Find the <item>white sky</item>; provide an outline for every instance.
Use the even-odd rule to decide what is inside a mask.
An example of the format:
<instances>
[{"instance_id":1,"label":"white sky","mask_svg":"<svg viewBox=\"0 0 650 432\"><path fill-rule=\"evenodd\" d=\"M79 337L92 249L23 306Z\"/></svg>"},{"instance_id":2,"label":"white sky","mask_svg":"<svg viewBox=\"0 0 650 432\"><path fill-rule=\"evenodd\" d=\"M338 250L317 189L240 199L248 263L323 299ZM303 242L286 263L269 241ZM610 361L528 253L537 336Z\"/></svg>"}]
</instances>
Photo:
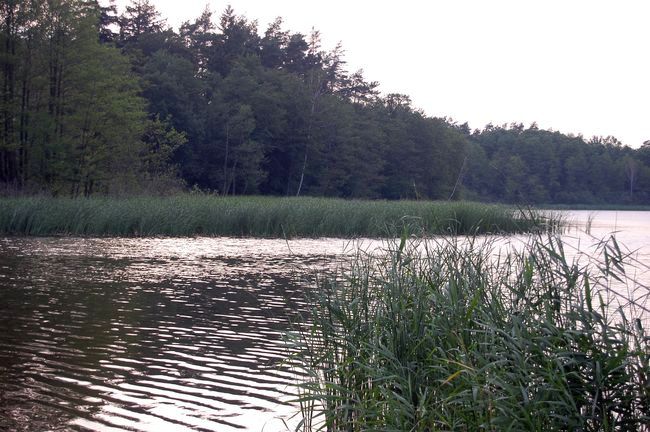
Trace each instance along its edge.
<instances>
[{"instance_id":1,"label":"white sky","mask_svg":"<svg viewBox=\"0 0 650 432\"><path fill-rule=\"evenodd\" d=\"M535 121L542 127L590 137L594 135L614 135L626 145L637 147L650 137L650 1L640 0L402 0L396 1L340 0L150 0L172 27L177 28L182 21L195 20L207 5L213 11L215 22L229 3L237 13L258 21L260 35L275 17L282 16L287 30L308 35L313 27L320 31L326 48L332 48L339 40L343 43L350 72L363 67L367 79L379 81L382 93L396 92L408 94L416 106L432 116L449 117L461 123L468 122L472 128L481 128L488 123L498 124L520 122L527 125ZM120 12L130 0L116 0Z\"/></svg>"}]
</instances>

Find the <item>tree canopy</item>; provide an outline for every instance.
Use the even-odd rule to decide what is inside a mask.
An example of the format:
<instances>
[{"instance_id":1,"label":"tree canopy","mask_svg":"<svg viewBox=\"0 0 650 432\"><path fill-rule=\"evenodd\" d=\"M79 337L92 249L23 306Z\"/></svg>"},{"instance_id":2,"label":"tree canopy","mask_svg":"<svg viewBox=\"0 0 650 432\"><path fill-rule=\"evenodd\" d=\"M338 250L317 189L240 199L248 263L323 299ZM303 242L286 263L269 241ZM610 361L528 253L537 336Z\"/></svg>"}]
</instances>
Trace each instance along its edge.
<instances>
[{"instance_id":1,"label":"tree canopy","mask_svg":"<svg viewBox=\"0 0 650 432\"><path fill-rule=\"evenodd\" d=\"M397 199L468 199L526 203L650 203L650 145L636 150L623 146L613 137L588 139L516 124L472 130L448 119L431 117L414 107L408 95L379 93L379 83L366 80L362 71L347 71L342 46L324 51L317 30L307 35L286 30L280 17L261 32L257 24L228 7L216 18L207 8L197 19L182 24L177 31L169 28L151 1L135 0L119 16L114 6L102 7L94 0L5 0L0 7L0 64L2 87L0 98L0 181L6 191L71 195L130 193L161 193L192 187L221 194L311 195Z\"/></svg>"}]
</instances>

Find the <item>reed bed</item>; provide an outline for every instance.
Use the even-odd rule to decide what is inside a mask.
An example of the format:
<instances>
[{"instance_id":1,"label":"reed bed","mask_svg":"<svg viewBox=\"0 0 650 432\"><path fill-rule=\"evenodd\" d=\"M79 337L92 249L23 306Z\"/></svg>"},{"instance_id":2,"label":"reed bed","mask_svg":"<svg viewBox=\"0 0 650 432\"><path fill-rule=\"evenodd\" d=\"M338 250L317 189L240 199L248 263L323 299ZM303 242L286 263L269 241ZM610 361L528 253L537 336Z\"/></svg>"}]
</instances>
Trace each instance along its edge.
<instances>
[{"instance_id":1,"label":"reed bed","mask_svg":"<svg viewBox=\"0 0 650 432\"><path fill-rule=\"evenodd\" d=\"M569 258L561 239L552 235L536 235L524 248L498 255L490 241L458 238L418 240L405 235L381 253L359 253L336 274L322 280L308 298L312 308L290 339L301 379L298 388L302 430L359 431L650 431L650 338L647 331L649 288L639 286L623 295L612 286L628 281L625 271L625 256L614 239L599 244L600 259Z\"/></svg>"},{"instance_id":2,"label":"reed bed","mask_svg":"<svg viewBox=\"0 0 650 432\"><path fill-rule=\"evenodd\" d=\"M558 224L558 220L544 216L540 213L503 206L464 202L382 201L330 199L322 198L229 197L188 194L168 197L106 198L101 197L76 199L41 197L5 198L0 201L0 233L6 235L47 236L52 235L99 236L193 236L197 235L218 236L272 237L384 237L407 221L433 234L498 233L515 233L548 228Z\"/></svg>"}]
</instances>

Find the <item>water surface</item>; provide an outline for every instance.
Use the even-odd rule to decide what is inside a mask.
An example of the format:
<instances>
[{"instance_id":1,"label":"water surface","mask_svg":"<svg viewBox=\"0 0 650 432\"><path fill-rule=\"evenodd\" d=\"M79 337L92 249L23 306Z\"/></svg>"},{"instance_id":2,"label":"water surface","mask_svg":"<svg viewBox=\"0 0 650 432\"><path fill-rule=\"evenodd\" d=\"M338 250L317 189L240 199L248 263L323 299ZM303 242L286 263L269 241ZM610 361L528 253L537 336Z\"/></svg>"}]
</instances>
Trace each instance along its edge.
<instances>
[{"instance_id":1,"label":"water surface","mask_svg":"<svg viewBox=\"0 0 650 432\"><path fill-rule=\"evenodd\" d=\"M279 363L287 354L282 335L289 327L289 320L301 306L303 289L311 283L303 276L331 264L342 249L342 241L297 241L208 238L178 239L137 239L11 238L0 242L0 430L136 430L140 431L183 430L287 430L282 420L293 413L288 386L293 380L291 369Z\"/></svg>"},{"instance_id":2,"label":"water surface","mask_svg":"<svg viewBox=\"0 0 650 432\"><path fill-rule=\"evenodd\" d=\"M228 431L232 430L283 431L295 424L295 408L290 402L294 372L284 360L287 352L283 336L296 314L304 309L303 292L314 283L309 277L314 271L333 267L340 256L353 247L341 239L296 240L287 242L279 240L216 238L141 239L13 238L0 239L0 430L195 431ZM640 284L650 285L650 212L569 212L577 226L564 236L570 249L591 251L613 231L640 264L633 274ZM500 244L525 243L525 237L511 237L499 240ZM370 249L381 246L381 241L364 240L363 246Z\"/></svg>"}]
</instances>

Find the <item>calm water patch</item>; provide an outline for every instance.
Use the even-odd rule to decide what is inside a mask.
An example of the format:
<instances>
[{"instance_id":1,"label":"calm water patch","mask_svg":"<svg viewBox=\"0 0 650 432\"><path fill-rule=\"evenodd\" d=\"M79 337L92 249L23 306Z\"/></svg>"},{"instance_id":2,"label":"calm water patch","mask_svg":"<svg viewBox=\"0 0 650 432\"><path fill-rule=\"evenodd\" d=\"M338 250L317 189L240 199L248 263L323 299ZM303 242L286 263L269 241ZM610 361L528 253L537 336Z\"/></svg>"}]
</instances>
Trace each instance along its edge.
<instances>
[{"instance_id":1,"label":"calm water patch","mask_svg":"<svg viewBox=\"0 0 650 432\"><path fill-rule=\"evenodd\" d=\"M287 363L283 335L296 313L304 309L303 291L314 283L305 276L333 266L342 254L353 249L346 241L338 239L299 240L229 239L220 238L150 239L9 238L0 240L0 430L197 431L226 431L230 430L281 431L295 423L290 386L296 377ZM568 246L588 252L612 231L640 264L633 274L640 284L650 285L650 212L570 212L568 216L577 226L565 235ZM502 244L526 241L522 237L502 239ZM371 250L382 242L366 240L363 244ZM590 221L590 234L585 233L585 222Z\"/></svg>"}]
</instances>

